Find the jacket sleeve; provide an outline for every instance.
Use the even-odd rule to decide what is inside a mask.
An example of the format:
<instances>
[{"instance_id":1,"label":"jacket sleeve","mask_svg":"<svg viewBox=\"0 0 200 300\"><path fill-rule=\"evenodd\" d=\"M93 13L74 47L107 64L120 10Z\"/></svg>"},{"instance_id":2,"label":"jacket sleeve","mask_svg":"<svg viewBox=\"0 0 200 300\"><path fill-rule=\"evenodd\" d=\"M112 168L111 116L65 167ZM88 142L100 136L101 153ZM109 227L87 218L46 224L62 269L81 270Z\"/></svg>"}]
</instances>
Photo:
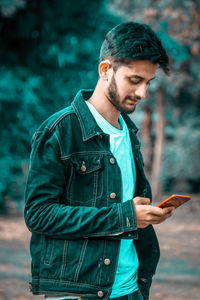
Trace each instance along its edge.
<instances>
[{"instance_id":1,"label":"jacket sleeve","mask_svg":"<svg viewBox=\"0 0 200 300\"><path fill-rule=\"evenodd\" d=\"M93 207L77 206L71 206L63 204L61 200L64 194L66 183L69 177L66 170L66 167L60 158L61 154L57 137L56 132L51 132L47 129L39 131L34 135L30 160L29 171L25 194L25 208L24 215L26 224L30 231L50 236L55 238L68 239L72 239L84 237L102 237L121 233L119 237L123 238L123 234L127 235L130 231L132 236L137 233L137 227L133 201L131 200L124 203L114 204L108 207L97 208Z\"/></svg>"}]
</instances>

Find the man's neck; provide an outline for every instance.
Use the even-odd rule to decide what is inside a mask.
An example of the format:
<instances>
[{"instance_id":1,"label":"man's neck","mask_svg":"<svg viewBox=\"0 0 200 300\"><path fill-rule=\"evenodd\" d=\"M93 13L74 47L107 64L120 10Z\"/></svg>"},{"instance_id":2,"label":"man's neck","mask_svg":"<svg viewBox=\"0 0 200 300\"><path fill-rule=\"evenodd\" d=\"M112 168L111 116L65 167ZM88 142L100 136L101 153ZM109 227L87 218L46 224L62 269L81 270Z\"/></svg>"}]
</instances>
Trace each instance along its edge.
<instances>
[{"instance_id":1,"label":"man's neck","mask_svg":"<svg viewBox=\"0 0 200 300\"><path fill-rule=\"evenodd\" d=\"M103 117L113 126L118 129L120 129L119 118L120 113L113 105L108 99L106 95L105 94L100 82L99 80L94 91L92 95L88 100Z\"/></svg>"}]
</instances>

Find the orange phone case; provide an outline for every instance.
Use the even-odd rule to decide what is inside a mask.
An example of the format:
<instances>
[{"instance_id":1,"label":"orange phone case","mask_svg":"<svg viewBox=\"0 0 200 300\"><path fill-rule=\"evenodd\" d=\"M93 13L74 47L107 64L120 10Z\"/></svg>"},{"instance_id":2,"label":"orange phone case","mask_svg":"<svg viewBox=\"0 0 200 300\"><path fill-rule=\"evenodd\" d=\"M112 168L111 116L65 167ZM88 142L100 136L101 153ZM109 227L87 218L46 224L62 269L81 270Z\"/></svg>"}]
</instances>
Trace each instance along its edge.
<instances>
[{"instance_id":1,"label":"orange phone case","mask_svg":"<svg viewBox=\"0 0 200 300\"><path fill-rule=\"evenodd\" d=\"M171 196L156 206L161 208L168 207L172 207L172 206L176 208L180 206L191 199L191 197L190 196L178 195L173 195Z\"/></svg>"}]
</instances>

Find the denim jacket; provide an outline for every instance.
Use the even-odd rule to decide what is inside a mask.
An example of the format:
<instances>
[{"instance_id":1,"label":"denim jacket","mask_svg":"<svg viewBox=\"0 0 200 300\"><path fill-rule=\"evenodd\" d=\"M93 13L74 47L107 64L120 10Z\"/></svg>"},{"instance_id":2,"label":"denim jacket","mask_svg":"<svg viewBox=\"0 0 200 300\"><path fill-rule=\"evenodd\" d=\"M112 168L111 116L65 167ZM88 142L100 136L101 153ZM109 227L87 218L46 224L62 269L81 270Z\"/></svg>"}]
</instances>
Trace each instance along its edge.
<instances>
[{"instance_id":1,"label":"denim jacket","mask_svg":"<svg viewBox=\"0 0 200 300\"><path fill-rule=\"evenodd\" d=\"M32 149L30 159L30 166L25 195L25 222L32 233L30 249L32 260L31 266L32 274L31 291L35 294L48 294L81 296L85 299L108 299L111 293L116 271L121 239L133 239L139 257L138 285L145 299L149 298L149 290L159 257L159 248L156 236L152 226L142 229L137 228L134 206L132 199L122 202L122 185L120 169L109 148L109 137L100 129L84 101L90 97L92 90L81 90L77 95L70 106L56 113L44 122L35 133L32 139ZM136 136L137 128L126 114L122 114L129 129L136 169L137 174L135 196L141 196L151 198L151 189L144 173L142 156L140 150L140 144Z\"/></svg>"}]
</instances>

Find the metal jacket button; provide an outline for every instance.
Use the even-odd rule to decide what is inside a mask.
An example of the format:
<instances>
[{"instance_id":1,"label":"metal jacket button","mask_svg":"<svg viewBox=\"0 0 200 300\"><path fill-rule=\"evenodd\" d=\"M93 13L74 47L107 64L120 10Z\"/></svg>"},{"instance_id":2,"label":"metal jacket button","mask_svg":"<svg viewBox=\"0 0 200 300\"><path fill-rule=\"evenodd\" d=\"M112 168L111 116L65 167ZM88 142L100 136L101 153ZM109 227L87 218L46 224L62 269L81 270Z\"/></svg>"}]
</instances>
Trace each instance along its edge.
<instances>
[{"instance_id":1,"label":"metal jacket button","mask_svg":"<svg viewBox=\"0 0 200 300\"><path fill-rule=\"evenodd\" d=\"M106 258L105 260L104 258L104 264L106 265L110 265L110 259Z\"/></svg>"},{"instance_id":2,"label":"metal jacket button","mask_svg":"<svg viewBox=\"0 0 200 300\"><path fill-rule=\"evenodd\" d=\"M87 171L86 170L85 162L84 161L82 162L81 171L83 172Z\"/></svg>"},{"instance_id":3,"label":"metal jacket button","mask_svg":"<svg viewBox=\"0 0 200 300\"><path fill-rule=\"evenodd\" d=\"M112 158L110 158L110 164L115 164L115 160L112 156Z\"/></svg>"},{"instance_id":4,"label":"metal jacket button","mask_svg":"<svg viewBox=\"0 0 200 300\"><path fill-rule=\"evenodd\" d=\"M101 133L99 136L100 139L103 139L103 135Z\"/></svg>"},{"instance_id":5,"label":"metal jacket button","mask_svg":"<svg viewBox=\"0 0 200 300\"><path fill-rule=\"evenodd\" d=\"M103 291L98 291L97 295L99 296L97 297L101 297L99 298L103 297L104 293L103 295Z\"/></svg>"},{"instance_id":6,"label":"metal jacket button","mask_svg":"<svg viewBox=\"0 0 200 300\"><path fill-rule=\"evenodd\" d=\"M111 199L115 199L116 197L116 193L112 192L110 195L110 197Z\"/></svg>"}]
</instances>

